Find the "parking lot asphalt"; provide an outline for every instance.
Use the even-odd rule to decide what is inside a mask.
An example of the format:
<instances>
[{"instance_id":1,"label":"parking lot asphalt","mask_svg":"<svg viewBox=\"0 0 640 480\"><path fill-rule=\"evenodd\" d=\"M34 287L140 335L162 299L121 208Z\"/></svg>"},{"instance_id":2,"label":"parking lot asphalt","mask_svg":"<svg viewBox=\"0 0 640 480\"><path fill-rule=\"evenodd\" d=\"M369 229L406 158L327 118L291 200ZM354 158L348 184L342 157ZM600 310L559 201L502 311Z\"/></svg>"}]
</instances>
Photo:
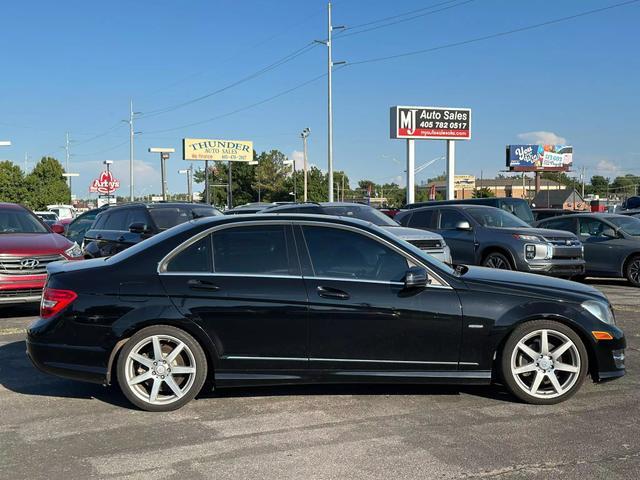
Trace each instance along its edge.
<instances>
[{"instance_id":1,"label":"parking lot asphalt","mask_svg":"<svg viewBox=\"0 0 640 480\"><path fill-rule=\"evenodd\" d=\"M617 319L628 337L627 375L620 380L595 385L589 379L573 399L555 406L532 406L519 403L501 387L378 386L319 386L235 389L204 394L180 410L164 414L140 412L130 406L118 390L43 375L33 368L25 354L24 329L38 312L32 307L0 309L0 478L15 479L38 478L58 479L113 478L142 479L200 478L357 479L415 479L524 478L547 479L636 479L640 470L640 292L621 281L589 281L605 292L615 306Z\"/></svg>"}]
</instances>

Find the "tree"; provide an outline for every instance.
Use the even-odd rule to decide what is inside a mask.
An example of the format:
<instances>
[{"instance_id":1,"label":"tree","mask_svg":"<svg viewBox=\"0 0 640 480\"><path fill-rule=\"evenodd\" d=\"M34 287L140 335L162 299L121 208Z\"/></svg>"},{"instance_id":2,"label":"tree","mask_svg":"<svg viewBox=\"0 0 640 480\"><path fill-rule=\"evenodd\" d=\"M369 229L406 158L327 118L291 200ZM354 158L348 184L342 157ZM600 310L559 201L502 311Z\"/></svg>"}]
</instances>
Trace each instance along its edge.
<instances>
[{"instance_id":1,"label":"tree","mask_svg":"<svg viewBox=\"0 0 640 480\"><path fill-rule=\"evenodd\" d=\"M473 198L486 198L495 197L495 194L490 188L486 187L480 187L482 188L477 188L473 190L473 195L472 193Z\"/></svg>"},{"instance_id":2,"label":"tree","mask_svg":"<svg viewBox=\"0 0 640 480\"><path fill-rule=\"evenodd\" d=\"M70 199L70 192L65 179L62 175L65 171L59 161L52 157L42 157L31 172L27 176L25 181L28 195L24 203L34 210L40 210L45 209L47 205L54 204L67 204Z\"/></svg>"},{"instance_id":3,"label":"tree","mask_svg":"<svg viewBox=\"0 0 640 480\"><path fill-rule=\"evenodd\" d=\"M27 198L27 190L25 186L24 175L20 168L16 165L9 161L2 161L0 164L0 201L15 203L24 203Z\"/></svg>"},{"instance_id":4,"label":"tree","mask_svg":"<svg viewBox=\"0 0 640 480\"><path fill-rule=\"evenodd\" d=\"M595 175L591 177L590 185L591 187L591 193L597 194L602 196L606 195L609 189L610 179L599 175Z\"/></svg>"}]
</instances>

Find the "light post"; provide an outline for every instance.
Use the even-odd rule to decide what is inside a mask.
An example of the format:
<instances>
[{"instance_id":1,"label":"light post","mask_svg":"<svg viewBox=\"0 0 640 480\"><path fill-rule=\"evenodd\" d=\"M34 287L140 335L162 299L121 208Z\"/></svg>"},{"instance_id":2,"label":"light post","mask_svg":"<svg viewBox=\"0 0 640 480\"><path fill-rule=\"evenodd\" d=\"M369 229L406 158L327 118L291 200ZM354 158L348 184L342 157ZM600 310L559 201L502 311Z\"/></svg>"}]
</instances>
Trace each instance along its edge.
<instances>
[{"instance_id":1,"label":"light post","mask_svg":"<svg viewBox=\"0 0 640 480\"><path fill-rule=\"evenodd\" d=\"M109 183L111 178L110 171L110 167L113 163L113 161L109 160L104 160L103 163L106 167L107 173L107 205L110 205L110 187Z\"/></svg>"},{"instance_id":2,"label":"light post","mask_svg":"<svg viewBox=\"0 0 640 480\"><path fill-rule=\"evenodd\" d=\"M192 166L188 169L182 169L177 172L181 174L186 174L187 182L187 189L188 201L193 203L192 182L193 166L191 165Z\"/></svg>"},{"instance_id":3,"label":"light post","mask_svg":"<svg viewBox=\"0 0 640 480\"><path fill-rule=\"evenodd\" d=\"M291 165L293 169L294 188L293 195L294 199L294 202L297 202L297 188L296 175L296 171L295 160L288 160L283 162L286 165Z\"/></svg>"},{"instance_id":4,"label":"light post","mask_svg":"<svg viewBox=\"0 0 640 480\"><path fill-rule=\"evenodd\" d=\"M151 153L160 153L161 167L162 196L163 201L167 201L167 189L166 166L166 160L169 160L170 154L175 152L175 148L152 147L147 150Z\"/></svg>"},{"instance_id":5,"label":"light post","mask_svg":"<svg viewBox=\"0 0 640 480\"><path fill-rule=\"evenodd\" d=\"M73 197L71 187L72 186L71 179L73 177L79 177L79 173L63 173L62 176L68 179L68 183L70 194L70 203L68 204L72 205L73 203Z\"/></svg>"},{"instance_id":6,"label":"light post","mask_svg":"<svg viewBox=\"0 0 640 480\"><path fill-rule=\"evenodd\" d=\"M304 167L303 165L304 171L304 192L303 197L304 203L308 201L308 171L307 148L307 138L312 130L307 127L301 133L301 137L303 141L303 149Z\"/></svg>"},{"instance_id":7,"label":"light post","mask_svg":"<svg viewBox=\"0 0 640 480\"><path fill-rule=\"evenodd\" d=\"M258 202L262 201L261 200L261 192L260 173L257 169L256 174L256 175L258 183ZM254 160L249 162L248 161L248 165L254 166L258 166L259 164L258 160Z\"/></svg>"}]
</instances>

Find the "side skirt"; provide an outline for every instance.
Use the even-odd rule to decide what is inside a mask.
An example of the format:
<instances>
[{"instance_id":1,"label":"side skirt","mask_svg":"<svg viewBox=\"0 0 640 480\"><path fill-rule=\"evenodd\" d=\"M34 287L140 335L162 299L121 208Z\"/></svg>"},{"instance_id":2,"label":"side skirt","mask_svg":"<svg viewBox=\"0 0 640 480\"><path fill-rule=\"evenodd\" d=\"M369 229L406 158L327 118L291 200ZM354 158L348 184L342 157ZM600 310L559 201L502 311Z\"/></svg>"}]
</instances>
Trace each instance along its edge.
<instances>
[{"instance_id":1,"label":"side skirt","mask_svg":"<svg viewBox=\"0 0 640 480\"><path fill-rule=\"evenodd\" d=\"M491 384L491 370L462 371L394 370L315 370L267 371L263 370L251 371L238 371L220 370L215 373L215 383L217 387L302 384L333 383L371 383L404 384Z\"/></svg>"}]
</instances>

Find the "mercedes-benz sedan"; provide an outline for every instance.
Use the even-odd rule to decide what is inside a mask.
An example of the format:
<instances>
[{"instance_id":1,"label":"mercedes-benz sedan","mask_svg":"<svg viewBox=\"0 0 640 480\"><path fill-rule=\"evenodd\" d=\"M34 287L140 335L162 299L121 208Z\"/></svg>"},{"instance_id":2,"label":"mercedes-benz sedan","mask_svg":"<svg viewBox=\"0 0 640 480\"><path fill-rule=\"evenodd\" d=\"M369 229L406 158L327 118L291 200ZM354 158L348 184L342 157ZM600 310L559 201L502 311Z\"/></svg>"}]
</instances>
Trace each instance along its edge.
<instances>
[{"instance_id":1,"label":"mercedes-benz sedan","mask_svg":"<svg viewBox=\"0 0 640 480\"><path fill-rule=\"evenodd\" d=\"M588 374L596 381L623 376L625 336L616 325L611 305L597 289L568 281L517 272L461 266L454 270L386 231L367 222L327 216L281 214L253 216L221 216L194 220L159 234L112 257L50 265L39 318L28 330L27 350L35 366L48 373L107 385L117 382L128 399L139 408L155 411L175 410L194 398L205 384L219 387L248 385L349 382L503 384L519 399L533 404L553 404L573 396Z\"/></svg>"}]
</instances>

